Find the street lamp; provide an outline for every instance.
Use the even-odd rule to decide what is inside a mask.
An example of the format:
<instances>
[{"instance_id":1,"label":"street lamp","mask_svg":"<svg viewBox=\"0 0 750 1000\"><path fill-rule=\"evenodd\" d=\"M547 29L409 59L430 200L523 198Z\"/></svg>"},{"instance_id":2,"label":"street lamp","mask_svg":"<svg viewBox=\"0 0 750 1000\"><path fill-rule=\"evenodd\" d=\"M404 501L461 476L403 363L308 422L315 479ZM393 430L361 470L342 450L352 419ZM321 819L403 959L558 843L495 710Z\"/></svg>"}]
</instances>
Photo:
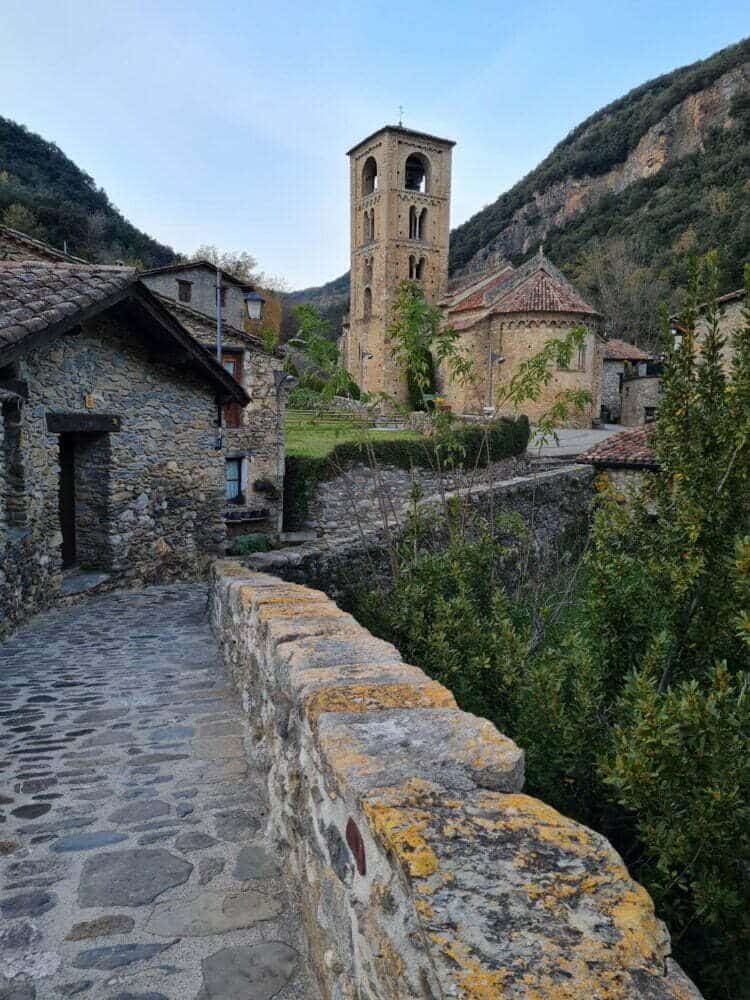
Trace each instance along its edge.
<instances>
[{"instance_id":1,"label":"street lamp","mask_svg":"<svg viewBox=\"0 0 750 1000\"><path fill-rule=\"evenodd\" d=\"M262 313L262 309L265 299L257 292L253 290L248 292L244 296L248 319L253 320L260 320Z\"/></svg>"}]
</instances>

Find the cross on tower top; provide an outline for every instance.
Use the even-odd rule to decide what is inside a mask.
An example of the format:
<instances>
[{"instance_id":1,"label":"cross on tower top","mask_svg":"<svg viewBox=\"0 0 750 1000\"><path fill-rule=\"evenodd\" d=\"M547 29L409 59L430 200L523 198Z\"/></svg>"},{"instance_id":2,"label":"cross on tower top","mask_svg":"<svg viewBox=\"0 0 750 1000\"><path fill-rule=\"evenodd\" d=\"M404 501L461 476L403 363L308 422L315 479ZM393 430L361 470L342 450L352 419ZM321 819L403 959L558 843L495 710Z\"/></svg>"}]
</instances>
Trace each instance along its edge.
<instances>
[{"instance_id":1,"label":"cross on tower top","mask_svg":"<svg viewBox=\"0 0 750 1000\"><path fill-rule=\"evenodd\" d=\"M403 110L404 110L402 105L399 105L399 127L403 127Z\"/></svg>"}]
</instances>

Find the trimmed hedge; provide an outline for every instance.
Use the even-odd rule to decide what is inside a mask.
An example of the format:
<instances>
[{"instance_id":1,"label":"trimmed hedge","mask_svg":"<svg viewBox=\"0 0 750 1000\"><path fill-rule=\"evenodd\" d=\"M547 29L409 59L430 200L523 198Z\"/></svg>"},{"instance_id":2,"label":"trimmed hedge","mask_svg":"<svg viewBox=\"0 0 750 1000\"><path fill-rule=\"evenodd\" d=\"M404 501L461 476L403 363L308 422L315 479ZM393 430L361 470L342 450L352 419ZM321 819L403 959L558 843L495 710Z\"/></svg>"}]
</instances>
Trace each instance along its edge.
<instances>
[{"instance_id":1,"label":"trimmed hedge","mask_svg":"<svg viewBox=\"0 0 750 1000\"><path fill-rule=\"evenodd\" d=\"M528 445L530 430L528 417L521 416L514 420L502 418L489 424L460 424L443 436L416 440L412 438L372 440L369 445L378 463L408 469L415 466L432 467L436 465L438 450L443 466L450 462L455 466L481 466L523 453ZM367 452L364 444L358 440L338 443L325 457L287 456L285 466L284 495L284 530L300 529L307 517L310 503L320 482L335 478L344 469L358 462L367 461Z\"/></svg>"}]
</instances>

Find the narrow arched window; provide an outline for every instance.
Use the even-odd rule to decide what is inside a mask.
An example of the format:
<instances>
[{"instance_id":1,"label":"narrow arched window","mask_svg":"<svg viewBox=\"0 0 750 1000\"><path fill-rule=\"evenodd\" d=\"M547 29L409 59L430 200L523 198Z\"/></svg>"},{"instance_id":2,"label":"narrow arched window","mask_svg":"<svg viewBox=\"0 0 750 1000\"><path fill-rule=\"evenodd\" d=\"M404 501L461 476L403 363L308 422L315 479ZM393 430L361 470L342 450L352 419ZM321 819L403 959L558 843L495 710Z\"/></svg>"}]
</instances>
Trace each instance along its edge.
<instances>
[{"instance_id":1,"label":"narrow arched window","mask_svg":"<svg viewBox=\"0 0 750 1000\"><path fill-rule=\"evenodd\" d=\"M366 257L363 263L363 277L366 284L372 281L373 271L373 261L371 257L370 258Z\"/></svg>"},{"instance_id":2,"label":"narrow arched window","mask_svg":"<svg viewBox=\"0 0 750 1000\"><path fill-rule=\"evenodd\" d=\"M370 211L370 239L374 241L376 239L375 216L375 211L373 207Z\"/></svg>"},{"instance_id":3,"label":"narrow arched window","mask_svg":"<svg viewBox=\"0 0 750 1000\"><path fill-rule=\"evenodd\" d=\"M416 259L414 255L409 255L409 273L408 275L410 280L414 280L416 278L416 274L417 268Z\"/></svg>"},{"instance_id":4,"label":"narrow arched window","mask_svg":"<svg viewBox=\"0 0 750 1000\"><path fill-rule=\"evenodd\" d=\"M427 208L423 208L416 218L416 234L415 238L419 240L423 240L426 238Z\"/></svg>"},{"instance_id":5,"label":"narrow arched window","mask_svg":"<svg viewBox=\"0 0 750 1000\"><path fill-rule=\"evenodd\" d=\"M372 316L372 293L370 288L366 287L364 290L363 303L363 318L368 319Z\"/></svg>"},{"instance_id":6,"label":"narrow arched window","mask_svg":"<svg viewBox=\"0 0 750 1000\"><path fill-rule=\"evenodd\" d=\"M370 194L377 190L378 184L378 172L377 163L374 157L368 157L364 165L362 173L362 195L365 196Z\"/></svg>"},{"instance_id":7,"label":"narrow arched window","mask_svg":"<svg viewBox=\"0 0 750 1000\"><path fill-rule=\"evenodd\" d=\"M415 267L415 274L414 276L416 280L420 281L424 278L425 261L425 257L420 257Z\"/></svg>"},{"instance_id":8,"label":"narrow arched window","mask_svg":"<svg viewBox=\"0 0 750 1000\"><path fill-rule=\"evenodd\" d=\"M426 157L421 154L414 153L407 158L405 163L404 178L404 185L406 189L426 193L429 191L430 174L430 164Z\"/></svg>"},{"instance_id":9,"label":"narrow arched window","mask_svg":"<svg viewBox=\"0 0 750 1000\"><path fill-rule=\"evenodd\" d=\"M411 206L409 210L409 239L418 239L418 213L415 206Z\"/></svg>"},{"instance_id":10,"label":"narrow arched window","mask_svg":"<svg viewBox=\"0 0 750 1000\"><path fill-rule=\"evenodd\" d=\"M370 241L370 219L369 212L365 212L363 216L362 225L362 239L365 244Z\"/></svg>"}]
</instances>

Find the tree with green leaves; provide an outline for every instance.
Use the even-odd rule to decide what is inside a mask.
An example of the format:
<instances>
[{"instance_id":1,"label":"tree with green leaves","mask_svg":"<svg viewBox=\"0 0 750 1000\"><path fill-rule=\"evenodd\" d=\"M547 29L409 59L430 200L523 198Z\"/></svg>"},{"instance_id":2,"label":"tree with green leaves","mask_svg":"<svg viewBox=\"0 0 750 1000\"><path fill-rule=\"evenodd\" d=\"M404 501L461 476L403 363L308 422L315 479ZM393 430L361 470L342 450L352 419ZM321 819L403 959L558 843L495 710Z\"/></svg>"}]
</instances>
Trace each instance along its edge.
<instances>
[{"instance_id":1,"label":"tree with green leaves","mask_svg":"<svg viewBox=\"0 0 750 1000\"><path fill-rule=\"evenodd\" d=\"M392 306L393 319L387 330L392 356L398 370L403 373L407 381L410 408L414 410L430 409L436 394L435 369L444 366L452 379L459 384L467 384L474 379L473 367L461 350L458 331L444 324L441 310L426 301L421 285L417 282L406 280L399 285Z\"/></svg>"}]
</instances>

